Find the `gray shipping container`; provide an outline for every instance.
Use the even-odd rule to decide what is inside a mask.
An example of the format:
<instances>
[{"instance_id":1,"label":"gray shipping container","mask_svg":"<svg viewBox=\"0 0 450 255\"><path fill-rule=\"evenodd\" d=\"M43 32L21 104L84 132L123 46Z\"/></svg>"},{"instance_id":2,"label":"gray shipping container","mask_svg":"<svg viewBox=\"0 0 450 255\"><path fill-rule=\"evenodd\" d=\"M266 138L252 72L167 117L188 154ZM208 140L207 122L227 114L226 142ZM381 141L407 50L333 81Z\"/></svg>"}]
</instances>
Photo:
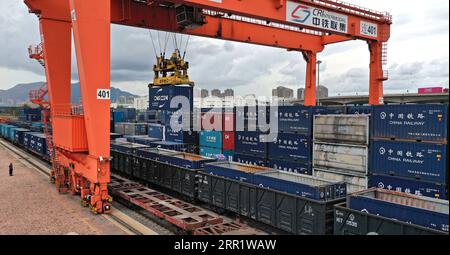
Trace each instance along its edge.
<instances>
[{"instance_id":1,"label":"gray shipping container","mask_svg":"<svg viewBox=\"0 0 450 255\"><path fill-rule=\"evenodd\" d=\"M368 147L364 146L343 144L326 143L314 142L313 149L313 168L330 169L330 170L335 169L358 173L360 174L367 175L368 169Z\"/></svg>"},{"instance_id":2,"label":"gray shipping container","mask_svg":"<svg viewBox=\"0 0 450 255\"><path fill-rule=\"evenodd\" d=\"M114 126L114 132L119 134L123 134L121 135L125 134L125 123L121 122L122 123L115 123Z\"/></svg>"},{"instance_id":3,"label":"gray shipping container","mask_svg":"<svg viewBox=\"0 0 450 255\"><path fill-rule=\"evenodd\" d=\"M356 144L369 145L369 115L316 115L314 118L314 126L313 137L314 141L333 142L345 143L350 144Z\"/></svg>"},{"instance_id":4,"label":"gray shipping container","mask_svg":"<svg viewBox=\"0 0 450 255\"><path fill-rule=\"evenodd\" d=\"M340 181L347 183L347 193L351 193L367 189L368 187L368 176L364 175L357 175L357 173L346 171L337 171L339 170L331 171L322 169L314 168L313 171L313 176L329 180Z\"/></svg>"}]
</instances>

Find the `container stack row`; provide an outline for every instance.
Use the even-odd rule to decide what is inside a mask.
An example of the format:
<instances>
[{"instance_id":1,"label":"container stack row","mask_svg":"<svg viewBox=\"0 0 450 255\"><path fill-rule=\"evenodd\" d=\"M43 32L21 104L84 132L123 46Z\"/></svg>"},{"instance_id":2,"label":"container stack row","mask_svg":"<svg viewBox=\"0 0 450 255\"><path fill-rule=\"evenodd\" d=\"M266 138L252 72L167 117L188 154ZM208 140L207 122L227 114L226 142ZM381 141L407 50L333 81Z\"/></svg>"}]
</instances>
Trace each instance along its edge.
<instances>
[{"instance_id":1,"label":"container stack row","mask_svg":"<svg viewBox=\"0 0 450 255\"><path fill-rule=\"evenodd\" d=\"M148 136L161 139L157 142L153 142L150 146L165 149L195 153L199 152L198 146L199 140L198 132L193 130L193 116L192 112L193 108L193 87L189 86L168 86L164 87L149 87L149 111L154 111L155 116L160 116L160 125L156 124L152 125L152 135L149 130ZM180 99L175 105L171 106L171 103L175 102L178 97Z\"/></svg>"},{"instance_id":2,"label":"container stack row","mask_svg":"<svg viewBox=\"0 0 450 255\"><path fill-rule=\"evenodd\" d=\"M348 191L353 192L363 190L368 188L369 137L370 136L369 129L370 124L368 115L314 115L313 170L313 175L317 177L333 180L344 181L348 184Z\"/></svg>"},{"instance_id":3,"label":"container stack row","mask_svg":"<svg viewBox=\"0 0 450 255\"><path fill-rule=\"evenodd\" d=\"M374 106L372 112L371 166L370 167L371 175L369 179L369 186L393 190L436 198L448 199L448 160L448 150L447 146L448 134L448 105L420 104L422 105L396 105Z\"/></svg>"}]
</instances>

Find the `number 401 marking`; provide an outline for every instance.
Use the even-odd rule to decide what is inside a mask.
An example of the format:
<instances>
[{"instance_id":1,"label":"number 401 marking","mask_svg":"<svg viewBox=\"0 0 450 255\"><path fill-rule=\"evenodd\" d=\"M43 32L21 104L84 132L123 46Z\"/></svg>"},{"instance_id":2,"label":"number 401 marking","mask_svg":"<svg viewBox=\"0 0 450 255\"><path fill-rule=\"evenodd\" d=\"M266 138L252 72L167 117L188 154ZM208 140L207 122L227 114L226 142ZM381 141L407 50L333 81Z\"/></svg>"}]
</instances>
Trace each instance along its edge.
<instances>
[{"instance_id":1,"label":"number 401 marking","mask_svg":"<svg viewBox=\"0 0 450 255\"><path fill-rule=\"evenodd\" d=\"M102 100L110 100L110 89L97 89L97 99Z\"/></svg>"}]
</instances>

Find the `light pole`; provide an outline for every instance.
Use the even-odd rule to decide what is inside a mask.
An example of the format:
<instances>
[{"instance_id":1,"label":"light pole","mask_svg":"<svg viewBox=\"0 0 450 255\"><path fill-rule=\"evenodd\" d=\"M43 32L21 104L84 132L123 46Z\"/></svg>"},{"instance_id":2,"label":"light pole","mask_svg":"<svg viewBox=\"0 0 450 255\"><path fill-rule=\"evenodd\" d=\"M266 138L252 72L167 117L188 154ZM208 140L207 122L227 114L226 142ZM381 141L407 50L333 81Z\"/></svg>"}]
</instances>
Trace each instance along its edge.
<instances>
[{"instance_id":1,"label":"light pole","mask_svg":"<svg viewBox=\"0 0 450 255\"><path fill-rule=\"evenodd\" d=\"M317 79L316 94L317 104L319 107L319 95L318 91L320 84L320 65L322 62L323 61L319 60L315 63L317 63Z\"/></svg>"}]
</instances>

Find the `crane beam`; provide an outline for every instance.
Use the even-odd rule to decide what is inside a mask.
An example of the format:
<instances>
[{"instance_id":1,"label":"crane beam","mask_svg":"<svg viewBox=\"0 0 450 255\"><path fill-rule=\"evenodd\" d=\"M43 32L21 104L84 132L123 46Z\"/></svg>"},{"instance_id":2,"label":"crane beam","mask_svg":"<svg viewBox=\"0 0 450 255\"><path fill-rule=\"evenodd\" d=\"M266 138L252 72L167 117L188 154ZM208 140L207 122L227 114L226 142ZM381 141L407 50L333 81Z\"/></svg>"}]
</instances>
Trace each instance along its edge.
<instances>
[{"instance_id":1,"label":"crane beam","mask_svg":"<svg viewBox=\"0 0 450 255\"><path fill-rule=\"evenodd\" d=\"M163 31L183 33L198 36L220 39L253 44L282 48L291 50L321 52L324 48L322 36L289 30L236 20L206 15L206 24L196 29L182 29L175 23L175 10L173 9L156 6L152 6L132 1L113 0L111 18L111 22L115 24L152 29Z\"/></svg>"},{"instance_id":2,"label":"crane beam","mask_svg":"<svg viewBox=\"0 0 450 255\"><path fill-rule=\"evenodd\" d=\"M354 7L333 1L313 0L220 0L216 1L206 0L167 0L167 2L182 4L233 14L296 26L339 35L349 36L356 39L383 41L387 41L389 35L377 32L387 29L385 27L390 26L391 21L390 16L375 12L371 12L366 9ZM373 34L366 30L367 26L373 26Z\"/></svg>"}]
</instances>

